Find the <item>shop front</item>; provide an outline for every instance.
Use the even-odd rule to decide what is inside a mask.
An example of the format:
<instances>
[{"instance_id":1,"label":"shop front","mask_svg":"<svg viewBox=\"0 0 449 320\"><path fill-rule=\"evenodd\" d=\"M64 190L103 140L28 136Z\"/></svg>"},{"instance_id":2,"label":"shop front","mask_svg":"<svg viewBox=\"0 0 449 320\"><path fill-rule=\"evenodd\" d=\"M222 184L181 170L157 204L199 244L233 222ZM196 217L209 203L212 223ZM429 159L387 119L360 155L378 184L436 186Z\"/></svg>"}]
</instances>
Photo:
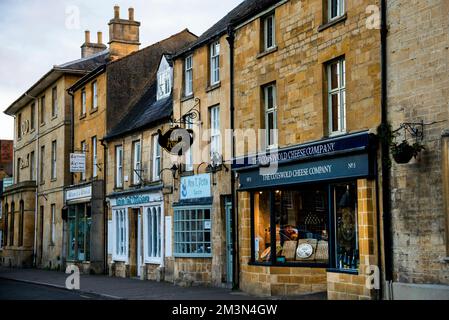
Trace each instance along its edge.
<instances>
[{"instance_id":1,"label":"shop front","mask_svg":"<svg viewBox=\"0 0 449 320\"><path fill-rule=\"evenodd\" d=\"M371 298L371 291L365 289L365 264L371 265L375 256L374 235L376 209L375 192L375 158L373 137L366 132L341 137L280 150L275 153L253 156L234 160L233 168L239 175L238 201L239 207L239 233L241 273L240 286L244 291L262 295L289 295L327 291L329 298L340 298L344 292L346 298Z\"/></svg>"},{"instance_id":2,"label":"shop front","mask_svg":"<svg viewBox=\"0 0 449 320\"><path fill-rule=\"evenodd\" d=\"M105 257L104 218L103 183L100 181L94 182L70 187L65 189L65 206L62 213L65 224L64 230L65 238L65 258L67 266L73 264L78 266L83 273L89 273L100 274L105 272Z\"/></svg>"},{"instance_id":3,"label":"shop front","mask_svg":"<svg viewBox=\"0 0 449 320\"><path fill-rule=\"evenodd\" d=\"M165 223L164 204L162 190L162 184L157 186L147 187L136 190L131 190L112 194L108 197L111 210L108 231L110 262L110 275L118 277L139 277L143 280L156 280L160 281L164 280L165 266L164 262L165 256L165 248L164 233Z\"/></svg>"}]
</instances>

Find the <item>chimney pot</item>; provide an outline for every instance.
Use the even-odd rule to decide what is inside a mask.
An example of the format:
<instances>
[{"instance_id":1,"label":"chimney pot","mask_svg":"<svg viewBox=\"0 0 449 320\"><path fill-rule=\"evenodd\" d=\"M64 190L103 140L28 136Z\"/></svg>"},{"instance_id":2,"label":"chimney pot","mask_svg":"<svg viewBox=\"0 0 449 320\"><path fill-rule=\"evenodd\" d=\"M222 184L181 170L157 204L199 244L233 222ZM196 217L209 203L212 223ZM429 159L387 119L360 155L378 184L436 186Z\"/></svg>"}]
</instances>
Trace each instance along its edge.
<instances>
[{"instance_id":1,"label":"chimney pot","mask_svg":"<svg viewBox=\"0 0 449 320\"><path fill-rule=\"evenodd\" d=\"M97 42L98 44L102 44L103 43L102 38L102 32L98 31L100 32L97 32Z\"/></svg>"},{"instance_id":2,"label":"chimney pot","mask_svg":"<svg viewBox=\"0 0 449 320\"><path fill-rule=\"evenodd\" d=\"M114 19L119 19L120 17L120 7L117 5L115 5L114 8Z\"/></svg>"},{"instance_id":3,"label":"chimney pot","mask_svg":"<svg viewBox=\"0 0 449 320\"><path fill-rule=\"evenodd\" d=\"M90 31L86 30L85 33L85 43L90 43Z\"/></svg>"},{"instance_id":4,"label":"chimney pot","mask_svg":"<svg viewBox=\"0 0 449 320\"><path fill-rule=\"evenodd\" d=\"M134 21L134 8L130 7L128 10L129 14L129 19L130 21Z\"/></svg>"}]
</instances>

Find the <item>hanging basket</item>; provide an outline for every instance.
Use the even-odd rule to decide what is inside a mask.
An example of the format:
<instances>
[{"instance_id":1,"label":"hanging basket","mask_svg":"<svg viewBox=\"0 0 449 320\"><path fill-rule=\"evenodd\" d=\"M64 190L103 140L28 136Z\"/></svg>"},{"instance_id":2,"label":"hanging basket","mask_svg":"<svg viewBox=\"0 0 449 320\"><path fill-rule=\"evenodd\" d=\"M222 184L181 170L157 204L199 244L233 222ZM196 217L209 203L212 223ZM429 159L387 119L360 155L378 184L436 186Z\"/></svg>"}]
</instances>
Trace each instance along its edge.
<instances>
[{"instance_id":1,"label":"hanging basket","mask_svg":"<svg viewBox=\"0 0 449 320\"><path fill-rule=\"evenodd\" d=\"M406 141L404 141L398 145L397 144L393 144L391 148L391 152L394 159L396 163L401 164L405 164L409 163L412 158L415 157L416 158L419 153L423 150L424 150L424 146L421 145L417 143L413 144L415 145L411 145Z\"/></svg>"}]
</instances>

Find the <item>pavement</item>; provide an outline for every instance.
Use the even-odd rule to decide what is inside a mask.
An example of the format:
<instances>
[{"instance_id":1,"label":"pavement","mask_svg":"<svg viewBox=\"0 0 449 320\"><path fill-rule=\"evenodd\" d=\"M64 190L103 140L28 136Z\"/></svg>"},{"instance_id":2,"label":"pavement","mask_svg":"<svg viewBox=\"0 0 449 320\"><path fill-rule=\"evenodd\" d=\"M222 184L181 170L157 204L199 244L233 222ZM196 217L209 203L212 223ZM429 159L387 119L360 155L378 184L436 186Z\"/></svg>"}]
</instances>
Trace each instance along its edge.
<instances>
[{"instance_id":1,"label":"pavement","mask_svg":"<svg viewBox=\"0 0 449 320\"><path fill-rule=\"evenodd\" d=\"M18 282L36 286L43 286L50 288L87 295L91 300L93 295L100 299L135 300L248 300L326 300L326 293L289 297L277 297L263 298L254 296L238 291L220 288L202 287L197 286L191 287L182 287L166 282L143 281L131 278L121 278L111 277L104 275L80 275L80 290L72 291L66 289L65 283L68 275L62 272L52 271L37 269L28 269L8 268L0 267L0 279L5 280ZM0 294L0 301L4 295ZM0 287L1 292L5 290Z\"/></svg>"}]
</instances>

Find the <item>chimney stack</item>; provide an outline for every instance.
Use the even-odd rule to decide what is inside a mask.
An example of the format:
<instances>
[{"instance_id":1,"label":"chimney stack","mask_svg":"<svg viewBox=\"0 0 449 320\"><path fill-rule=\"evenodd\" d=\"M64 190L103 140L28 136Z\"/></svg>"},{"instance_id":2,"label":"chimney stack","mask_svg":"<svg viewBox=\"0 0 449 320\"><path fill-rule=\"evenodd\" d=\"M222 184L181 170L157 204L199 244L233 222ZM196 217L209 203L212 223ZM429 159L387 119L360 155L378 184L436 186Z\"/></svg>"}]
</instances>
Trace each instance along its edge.
<instances>
[{"instance_id":1,"label":"chimney stack","mask_svg":"<svg viewBox=\"0 0 449 320\"><path fill-rule=\"evenodd\" d=\"M98 37L98 39L97 43L91 43L90 35L90 31L86 29L85 34L85 42L81 47L81 57L84 58L88 57L105 50L107 47L106 45L102 43L102 33L100 32L97 33Z\"/></svg>"},{"instance_id":2,"label":"chimney stack","mask_svg":"<svg viewBox=\"0 0 449 320\"><path fill-rule=\"evenodd\" d=\"M132 7L128 9L128 20L124 19L120 19L120 7L116 5L114 8L114 18L110 20L109 25L109 37L110 59L113 60L126 56L133 52L138 51L140 46L139 35L140 22L134 20L134 10Z\"/></svg>"},{"instance_id":3,"label":"chimney stack","mask_svg":"<svg viewBox=\"0 0 449 320\"><path fill-rule=\"evenodd\" d=\"M98 32L97 33L97 44L103 44L102 37L102 32L100 31Z\"/></svg>"}]
</instances>

